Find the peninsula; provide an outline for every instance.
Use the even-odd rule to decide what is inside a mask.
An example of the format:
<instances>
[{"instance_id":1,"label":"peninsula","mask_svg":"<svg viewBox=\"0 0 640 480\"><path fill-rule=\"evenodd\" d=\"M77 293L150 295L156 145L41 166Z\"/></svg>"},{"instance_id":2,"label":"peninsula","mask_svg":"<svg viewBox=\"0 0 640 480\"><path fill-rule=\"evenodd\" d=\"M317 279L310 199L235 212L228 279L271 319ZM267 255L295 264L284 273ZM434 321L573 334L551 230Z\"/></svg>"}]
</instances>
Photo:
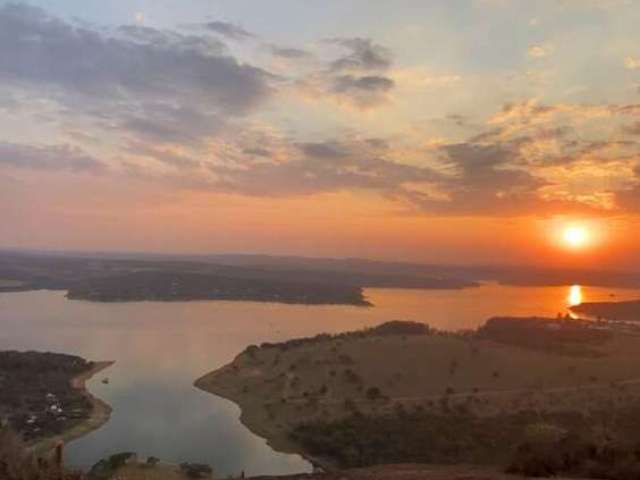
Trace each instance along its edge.
<instances>
[{"instance_id":1,"label":"peninsula","mask_svg":"<svg viewBox=\"0 0 640 480\"><path fill-rule=\"evenodd\" d=\"M526 444L538 432L551 443L578 435L580 442L570 448L582 448L597 437L596 422L612 420L611 429L627 441L639 441L640 436L623 426L640 409L640 331L623 332L584 321L572 321L536 318L498 318L489 320L485 326L473 332L451 333L436 331L421 323L393 322L362 331L247 347L232 363L197 380L196 387L231 400L240 405L242 422L280 451L299 453L327 468L351 468L383 463L476 464L509 465L513 471L530 474L517 447ZM566 471L558 466L557 473L584 474L582 462Z\"/></svg>"},{"instance_id":2,"label":"peninsula","mask_svg":"<svg viewBox=\"0 0 640 480\"><path fill-rule=\"evenodd\" d=\"M3 351L0 355L0 418L28 444L38 449L47 449L54 446L60 440L67 442L80 437L98 428L108 421L111 411L109 406L89 393L84 383L94 375L112 365L112 362L91 362L75 356L50 353Z\"/></svg>"},{"instance_id":3,"label":"peninsula","mask_svg":"<svg viewBox=\"0 0 640 480\"><path fill-rule=\"evenodd\" d=\"M590 317L596 319L603 319L611 321L634 322L640 322L640 300L635 301L619 302L601 302L585 303L571 307L571 311L576 314Z\"/></svg>"}]
</instances>

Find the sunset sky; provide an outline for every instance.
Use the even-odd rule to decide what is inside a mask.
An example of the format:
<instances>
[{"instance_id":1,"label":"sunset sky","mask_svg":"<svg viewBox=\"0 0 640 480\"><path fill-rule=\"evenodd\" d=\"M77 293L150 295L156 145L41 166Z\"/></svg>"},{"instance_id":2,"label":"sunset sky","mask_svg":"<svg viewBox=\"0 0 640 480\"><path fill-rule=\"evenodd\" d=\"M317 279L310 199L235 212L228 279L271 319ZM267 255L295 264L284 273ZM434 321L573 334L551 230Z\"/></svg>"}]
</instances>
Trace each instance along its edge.
<instances>
[{"instance_id":1,"label":"sunset sky","mask_svg":"<svg viewBox=\"0 0 640 480\"><path fill-rule=\"evenodd\" d=\"M515 263L631 268L640 261L640 0L601 0L51 0L0 2L0 247L17 248L194 253L242 252L342 257L349 256L434 262ZM585 230L589 238L585 245L565 241L569 228Z\"/></svg>"}]
</instances>

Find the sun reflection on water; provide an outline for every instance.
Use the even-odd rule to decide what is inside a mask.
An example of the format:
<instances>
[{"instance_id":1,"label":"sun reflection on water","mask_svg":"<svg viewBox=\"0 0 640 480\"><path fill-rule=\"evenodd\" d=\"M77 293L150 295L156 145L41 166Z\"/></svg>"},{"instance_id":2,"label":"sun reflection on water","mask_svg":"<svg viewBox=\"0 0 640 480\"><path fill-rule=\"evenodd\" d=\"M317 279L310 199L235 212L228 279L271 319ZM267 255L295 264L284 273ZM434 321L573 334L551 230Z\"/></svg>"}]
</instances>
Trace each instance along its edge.
<instances>
[{"instance_id":1,"label":"sun reflection on water","mask_svg":"<svg viewBox=\"0 0 640 480\"><path fill-rule=\"evenodd\" d=\"M583 296L582 287L579 285L575 285L570 288L569 294L567 300L568 305L571 307L579 305L583 303Z\"/></svg>"}]
</instances>

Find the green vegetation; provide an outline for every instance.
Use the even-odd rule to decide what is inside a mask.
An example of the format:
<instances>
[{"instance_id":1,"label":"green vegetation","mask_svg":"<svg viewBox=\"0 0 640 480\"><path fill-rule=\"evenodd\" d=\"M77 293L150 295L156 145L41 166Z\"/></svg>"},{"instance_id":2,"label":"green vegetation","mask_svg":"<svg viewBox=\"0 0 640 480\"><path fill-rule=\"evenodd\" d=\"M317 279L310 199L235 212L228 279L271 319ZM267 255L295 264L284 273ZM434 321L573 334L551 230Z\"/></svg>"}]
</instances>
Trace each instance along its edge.
<instances>
[{"instance_id":1,"label":"green vegetation","mask_svg":"<svg viewBox=\"0 0 640 480\"><path fill-rule=\"evenodd\" d=\"M612 334L609 330L594 328L591 322L576 320L566 321L532 317L515 319L506 317L497 317L489 320L476 333L477 338L490 340L500 343L541 351L552 354L558 354L568 356L577 356L596 357L604 355L599 349L612 338Z\"/></svg>"},{"instance_id":2,"label":"green vegetation","mask_svg":"<svg viewBox=\"0 0 640 480\"><path fill-rule=\"evenodd\" d=\"M507 468L508 472L534 477L546 477L562 475L575 477L614 480L635 480L640 478L640 433L638 429L640 416L640 404L620 411L610 411L592 412L590 416L582 418L580 424L568 429L556 424L540 424L530 425L524 432L512 455Z\"/></svg>"},{"instance_id":3,"label":"green vegetation","mask_svg":"<svg viewBox=\"0 0 640 480\"><path fill-rule=\"evenodd\" d=\"M331 422L316 421L299 425L292 433L292 439L313 455L330 457L346 468L360 467L378 464L410 463L456 464L461 463L497 463L507 461L511 446L524 426L536 419L532 413L513 416L479 418L467 412L431 413L419 408L409 413L402 408L392 413L380 415L365 414L357 412L343 419Z\"/></svg>"},{"instance_id":4,"label":"green vegetation","mask_svg":"<svg viewBox=\"0 0 640 480\"><path fill-rule=\"evenodd\" d=\"M12 428L28 442L59 434L83 421L90 415L92 404L83 393L71 386L71 379L90 370L94 364L76 356L48 353L6 351L0 353L0 419L6 418Z\"/></svg>"},{"instance_id":5,"label":"green vegetation","mask_svg":"<svg viewBox=\"0 0 640 480\"><path fill-rule=\"evenodd\" d=\"M96 463L91 469L88 474L88 480L108 480L112 478L116 472L132 461L137 459L136 453L131 452L123 452L111 456Z\"/></svg>"},{"instance_id":6,"label":"green vegetation","mask_svg":"<svg viewBox=\"0 0 640 480\"><path fill-rule=\"evenodd\" d=\"M105 302L211 300L250 301L303 304L343 304L361 306L371 305L364 299L362 288L340 284L314 283L276 279L268 281L257 278L246 278L206 273L151 271L142 271L93 279L88 279L79 285L72 286L67 295L69 299Z\"/></svg>"},{"instance_id":7,"label":"green vegetation","mask_svg":"<svg viewBox=\"0 0 640 480\"><path fill-rule=\"evenodd\" d=\"M297 426L291 437L312 454L336 459L342 467L350 468L382 464L408 463L451 464L490 464L507 466L508 472L532 476L549 476L564 475L616 480L640 479L640 404L620 410L604 410L592 412L586 415L574 411L543 414L534 411L479 417L465 411L447 411L435 415L419 408L411 412L399 409L392 414L377 416L356 413L335 422L312 422Z\"/></svg>"},{"instance_id":8,"label":"green vegetation","mask_svg":"<svg viewBox=\"0 0 640 480\"><path fill-rule=\"evenodd\" d=\"M613 302L591 303L585 303L570 308L574 313L596 319L605 319L613 321L640 322L640 301L630 301L628 302Z\"/></svg>"}]
</instances>

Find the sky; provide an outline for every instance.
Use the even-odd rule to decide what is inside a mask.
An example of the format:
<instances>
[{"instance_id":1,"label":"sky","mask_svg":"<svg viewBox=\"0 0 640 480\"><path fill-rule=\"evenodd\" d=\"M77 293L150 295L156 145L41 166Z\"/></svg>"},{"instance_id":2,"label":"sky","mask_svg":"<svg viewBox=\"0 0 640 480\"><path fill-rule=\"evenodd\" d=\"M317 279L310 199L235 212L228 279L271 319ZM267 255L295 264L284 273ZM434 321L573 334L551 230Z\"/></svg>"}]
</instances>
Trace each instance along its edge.
<instances>
[{"instance_id":1,"label":"sky","mask_svg":"<svg viewBox=\"0 0 640 480\"><path fill-rule=\"evenodd\" d=\"M640 269L640 0L347 0L109 0L37 0L0 2L0 248L185 253L259 253L460 263L542 264ZM568 227L586 230L588 241L578 249L562 240Z\"/></svg>"}]
</instances>

